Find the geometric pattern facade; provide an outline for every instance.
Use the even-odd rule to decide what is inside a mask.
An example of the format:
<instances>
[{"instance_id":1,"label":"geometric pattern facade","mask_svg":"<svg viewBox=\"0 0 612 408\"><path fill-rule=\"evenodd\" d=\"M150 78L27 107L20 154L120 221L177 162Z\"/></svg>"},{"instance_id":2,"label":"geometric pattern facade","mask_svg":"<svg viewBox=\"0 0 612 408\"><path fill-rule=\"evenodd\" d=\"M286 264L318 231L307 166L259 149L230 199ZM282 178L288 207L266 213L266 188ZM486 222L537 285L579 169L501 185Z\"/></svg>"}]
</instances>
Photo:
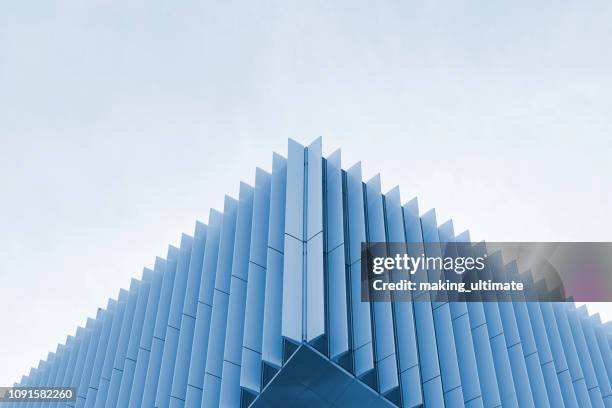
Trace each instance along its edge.
<instances>
[{"instance_id":1,"label":"geometric pattern facade","mask_svg":"<svg viewBox=\"0 0 612 408\"><path fill-rule=\"evenodd\" d=\"M153 270L147 269L92 319L81 327L16 385L27 386L77 386L76 403L25 403L19 407L58 406L97 408L126 407L283 407L287 406L456 407L612 407L612 340L609 327L571 303L507 302L361 302L360 295L361 242L470 242L469 233L454 234L452 221L439 225L433 210L420 215L416 199L402 204L398 187L382 195L379 176L363 183L360 163L343 170L339 150L324 159L320 138L307 147L289 140L287 159L274 153L271 173L257 168L254 186L241 183L238 199L226 196L223 211L210 210L208 225L197 222L193 236L183 235L179 249L170 245L166 258L156 258ZM487 269L509 268L500 257L489 256Z\"/></svg>"}]
</instances>

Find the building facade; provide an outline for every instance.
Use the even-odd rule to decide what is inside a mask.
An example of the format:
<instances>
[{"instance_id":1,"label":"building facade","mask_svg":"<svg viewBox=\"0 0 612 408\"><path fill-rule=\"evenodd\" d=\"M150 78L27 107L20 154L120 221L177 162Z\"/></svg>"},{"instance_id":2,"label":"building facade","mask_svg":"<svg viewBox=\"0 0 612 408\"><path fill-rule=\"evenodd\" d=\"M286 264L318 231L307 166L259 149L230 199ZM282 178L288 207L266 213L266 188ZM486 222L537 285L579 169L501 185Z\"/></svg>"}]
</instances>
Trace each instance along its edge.
<instances>
[{"instance_id":1,"label":"building facade","mask_svg":"<svg viewBox=\"0 0 612 408\"><path fill-rule=\"evenodd\" d=\"M12 404L16 406L127 407L511 407L612 407L612 340L609 327L571 303L507 302L361 302L361 242L469 242L469 233L454 234L452 221L439 225L433 210L421 215L415 199L403 204L397 187L383 195L379 176L363 182L359 163L343 170L339 150L324 159L320 139L306 147L289 140L287 159L274 153L271 173L257 168L254 186L241 183L238 200L226 196L223 211L210 210L207 226L197 222L193 236L183 235L179 248L170 246L165 259L157 258L152 270L147 269L83 327L20 380L19 386L74 386L77 390L77 402ZM490 257L486 268L505 268L501 258Z\"/></svg>"}]
</instances>

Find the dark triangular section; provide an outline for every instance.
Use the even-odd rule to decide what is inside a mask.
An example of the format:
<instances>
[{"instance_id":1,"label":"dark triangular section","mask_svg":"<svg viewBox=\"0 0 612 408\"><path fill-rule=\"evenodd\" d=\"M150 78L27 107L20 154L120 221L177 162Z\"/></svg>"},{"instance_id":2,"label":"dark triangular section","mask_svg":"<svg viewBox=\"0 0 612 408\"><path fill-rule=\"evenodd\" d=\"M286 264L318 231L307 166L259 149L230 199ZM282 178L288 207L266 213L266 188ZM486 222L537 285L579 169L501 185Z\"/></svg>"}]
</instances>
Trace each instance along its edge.
<instances>
[{"instance_id":1,"label":"dark triangular section","mask_svg":"<svg viewBox=\"0 0 612 408\"><path fill-rule=\"evenodd\" d=\"M354 369L353 358L352 353L348 352L339 357L336 361L338 365L339 365L346 370L352 373L354 373Z\"/></svg>"},{"instance_id":2,"label":"dark triangular section","mask_svg":"<svg viewBox=\"0 0 612 408\"><path fill-rule=\"evenodd\" d=\"M377 371L373 369L368 372L362 376L361 375L360 380L374 390L378 391L376 372Z\"/></svg>"},{"instance_id":3,"label":"dark triangular section","mask_svg":"<svg viewBox=\"0 0 612 408\"><path fill-rule=\"evenodd\" d=\"M264 362L263 361L262 378L262 389L265 388L270 381L276 374L279 370L279 369L268 364Z\"/></svg>"},{"instance_id":4,"label":"dark triangular section","mask_svg":"<svg viewBox=\"0 0 612 408\"><path fill-rule=\"evenodd\" d=\"M300 346L286 339L283 342L283 366L287 361L295 352L298 348Z\"/></svg>"},{"instance_id":5,"label":"dark triangular section","mask_svg":"<svg viewBox=\"0 0 612 408\"><path fill-rule=\"evenodd\" d=\"M241 402L240 407L243 408L247 408L254 400L257 396L256 394L246 389L242 388L241 389Z\"/></svg>"},{"instance_id":6,"label":"dark triangular section","mask_svg":"<svg viewBox=\"0 0 612 408\"><path fill-rule=\"evenodd\" d=\"M325 355L328 355L327 341L327 336L323 335L319 337L310 342L309 345L311 346L321 353Z\"/></svg>"},{"instance_id":7,"label":"dark triangular section","mask_svg":"<svg viewBox=\"0 0 612 408\"><path fill-rule=\"evenodd\" d=\"M385 394L385 398L386 398L393 403L398 406L401 406L401 396L400 389L401 388L397 387Z\"/></svg>"}]
</instances>

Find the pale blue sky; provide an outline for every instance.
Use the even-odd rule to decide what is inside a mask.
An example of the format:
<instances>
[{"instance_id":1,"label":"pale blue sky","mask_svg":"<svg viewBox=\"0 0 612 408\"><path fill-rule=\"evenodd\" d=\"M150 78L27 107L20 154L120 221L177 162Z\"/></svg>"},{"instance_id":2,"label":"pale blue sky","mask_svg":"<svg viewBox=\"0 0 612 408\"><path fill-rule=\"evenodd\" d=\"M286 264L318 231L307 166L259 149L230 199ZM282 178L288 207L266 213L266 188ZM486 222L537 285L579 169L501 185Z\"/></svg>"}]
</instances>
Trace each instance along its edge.
<instances>
[{"instance_id":1,"label":"pale blue sky","mask_svg":"<svg viewBox=\"0 0 612 408\"><path fill-rule=\"evenodd\" d=\"M43 1L29 2L10 0L0 7L0 318L4 327L0 340L0 384L8 385L41 359L100 306L165 251L168 243L177 243L181 232L191 232L196 218L205 221L210 207L221 208L224 193L236 194L240 180L253 181L255 165L269 168L273 149L284 154L287 136L306 143L322 134L326 153L342 146L345 166L362 159L366 177L381 171L385 189L399 184L405 201L418 195L423 211L435 206L441 222L452 217L458 230L469 228L475 238L491 240L612 241L611 123L612 105L612 3L605 1L507 1L288 2Z\"/></svg>"}]
</instances>

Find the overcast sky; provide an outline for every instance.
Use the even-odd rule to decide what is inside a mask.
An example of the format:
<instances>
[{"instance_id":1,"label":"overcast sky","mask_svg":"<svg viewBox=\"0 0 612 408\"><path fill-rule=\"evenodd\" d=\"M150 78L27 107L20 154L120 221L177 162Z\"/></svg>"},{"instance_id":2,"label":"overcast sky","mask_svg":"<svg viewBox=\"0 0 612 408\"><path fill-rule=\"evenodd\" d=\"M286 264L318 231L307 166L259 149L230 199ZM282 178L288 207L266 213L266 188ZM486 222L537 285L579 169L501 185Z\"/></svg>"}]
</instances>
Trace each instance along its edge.
<instances>
[{"instance_id":1,"label":"overcast sky","mask_svg":"<svg viewBox=\"0 0 612 408\"><path fill-rule=\"evenodd\" d=\"M407 1L215 2L193 1L8 1L0 9L0 340L0 385L9 385L27 371L123 287L172 244L178 244L181 232L191 233L196 219L206 221L210 207L221 208L225 192L236 196L240 180L253 182L255 166L270 169L272 150L285 154L288 136L305 143L323 135L324 154L342 146L345 167L363 159L365 177L381 172L385 190L399 184L405 201L418 195L422 212L435 206L441 223L452 217L457 231L469 229L475 239L518 241L612 241L611 123L612 107L612 4L608 1Z\"/></svg>"}]
</instances>

